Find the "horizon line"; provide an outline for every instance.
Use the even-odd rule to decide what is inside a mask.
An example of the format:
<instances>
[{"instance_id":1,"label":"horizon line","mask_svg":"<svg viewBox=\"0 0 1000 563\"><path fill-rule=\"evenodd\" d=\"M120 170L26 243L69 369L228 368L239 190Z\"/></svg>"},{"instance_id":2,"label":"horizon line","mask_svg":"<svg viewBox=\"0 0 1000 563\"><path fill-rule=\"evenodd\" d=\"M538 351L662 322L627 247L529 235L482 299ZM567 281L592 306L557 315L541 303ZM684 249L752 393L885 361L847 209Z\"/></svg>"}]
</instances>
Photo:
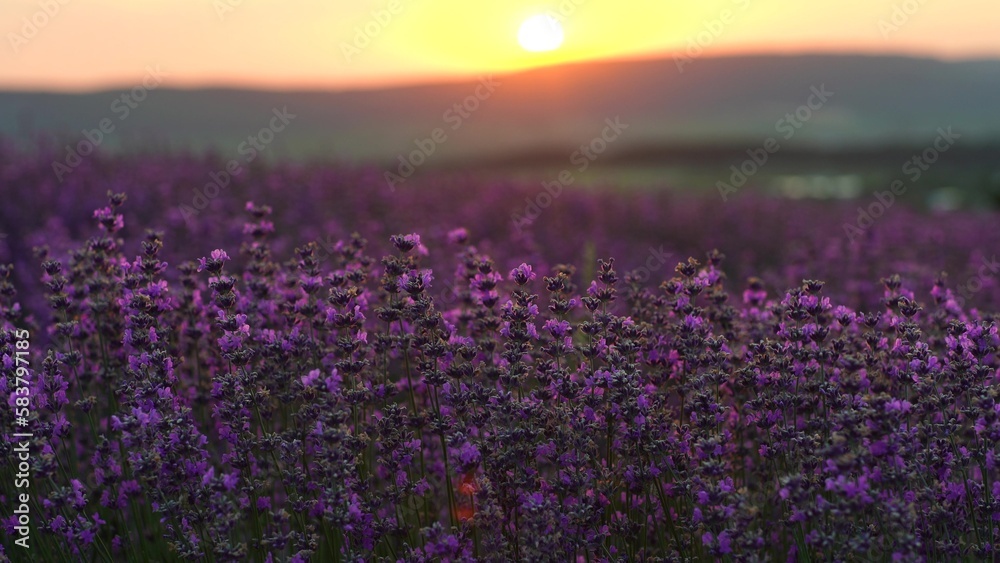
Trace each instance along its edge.
<instances>
[{"instance_id":1,"label":"horizon line","mask_svg":"<svg viewBox=\"0 0 1000 563\"><path fill-rule=\"evenodd\" d=\"M206 82L194 81L162 86L158 89L180 91L231 90L269 92L295 92L338 93L380 91L415 88L465 83L485 75L510 76L521 75L550 69L605 64L667 61L684 52L675 50L644 55L632 55L568 61L506 71L440 75L436 77L414 79L408 78L367 81L351 85L339 86L315 81L275 85L241 79L219 82ZM875 51L849 50L841 51L828 49L801 51L767 50L744 52L733 51L697 57L702 60L712 60L766 58L852 57L861 58L909 59L952 63L1000 62L1000 54L949 56L931 53L920 53L909 51ZM131 89L135 84L110 83L103 85L65 88L40 85L12 85L0 83L0 93L85 95L119 91Z\"/></svg>"}]
</instances>

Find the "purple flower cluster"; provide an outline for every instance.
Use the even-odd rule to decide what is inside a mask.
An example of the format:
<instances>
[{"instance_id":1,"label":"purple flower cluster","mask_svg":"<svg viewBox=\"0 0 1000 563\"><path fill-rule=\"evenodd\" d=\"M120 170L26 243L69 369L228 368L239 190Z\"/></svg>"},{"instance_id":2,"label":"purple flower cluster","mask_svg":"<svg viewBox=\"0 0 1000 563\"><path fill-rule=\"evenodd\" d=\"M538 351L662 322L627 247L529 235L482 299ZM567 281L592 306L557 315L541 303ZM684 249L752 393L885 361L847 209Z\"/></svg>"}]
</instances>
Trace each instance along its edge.
<instances>
[{"instance_id":1,"label":"purple flower cluster","mask_svg":"<svg viewBox=\"0 0 1000 563\"><path fill-rule=\"evenodd\" d=\"M738 257L736 268L717 250L665 267L658 280L642 283L623 264L640 264L633 249L619 257L558 264L527 241L505 245L467 215L475 229L427 224L426 235L376 232L371 243L359 234L287 245L294 205L246 205L242 220L203 252L172 242L166 230L134 234L135 222L157 225L150 195L109 193L85 227L51 228L50 245L36 244L35 258L0 267L0 394L7 399L0 426L14 427L15 330L31 330L31 482L34 534L31 554L39 560L356 561L978 561L996 558L1000 539L1000 346L995 315L959 302L947 279L888 245L905 237L889 230L870 256L832 246L826 259L775 266L760 258ZM24 557L13 543L13 440L0 440L2 554ZM784 258L822 245L815 237L787 243ZM260 185L303 171L260 171ZM605 249L644 239L626 230ZM973 254L970 241L955 237L941 243ZM979 241L997 240L997 228L982 227ZM36 290L21 283L24 268L34 273ZM181 165L161 181L183 182ZM30 241L37 234L26 228L11 240ZM704 243L731 240L702 230ZM748 198L747 209L777 205ZM359 204L356 210L377 218L379 210Z\"/></svg>"}]
</instances>

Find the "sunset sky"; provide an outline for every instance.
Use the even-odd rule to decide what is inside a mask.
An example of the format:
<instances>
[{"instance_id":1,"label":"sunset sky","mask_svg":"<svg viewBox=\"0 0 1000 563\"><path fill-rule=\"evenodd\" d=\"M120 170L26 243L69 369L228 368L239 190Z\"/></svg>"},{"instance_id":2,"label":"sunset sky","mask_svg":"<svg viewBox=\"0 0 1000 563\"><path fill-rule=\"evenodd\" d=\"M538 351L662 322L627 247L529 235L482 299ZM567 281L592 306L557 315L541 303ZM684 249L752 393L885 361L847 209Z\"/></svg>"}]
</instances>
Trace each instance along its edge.
<instances>
[{"instance_id":1,"label":"sunset sky","mask_svg":"<svg viewBox=\"0 0 1000 563\"><path fill-rule=\"evenodd\" d=\"M1000 57L1000 8L993 0L842 0L819 2L796 0L591 0L475 2L452 0L3 0L0 10L0 28L5 42L0 49L0 88L63 90L86 90L138 84L149 65L159 66L171 87L231 85L271 88L352 88L431 81L494 72L499 73L554 63L605 58L668 56L698 44L704 56L742 53L823 51L909 54L947 58ZM528 17L548 12L560 20L566 40L558 50L542 53L528 52L518 45L518 28Z\"/></svg>"}]
</instances>

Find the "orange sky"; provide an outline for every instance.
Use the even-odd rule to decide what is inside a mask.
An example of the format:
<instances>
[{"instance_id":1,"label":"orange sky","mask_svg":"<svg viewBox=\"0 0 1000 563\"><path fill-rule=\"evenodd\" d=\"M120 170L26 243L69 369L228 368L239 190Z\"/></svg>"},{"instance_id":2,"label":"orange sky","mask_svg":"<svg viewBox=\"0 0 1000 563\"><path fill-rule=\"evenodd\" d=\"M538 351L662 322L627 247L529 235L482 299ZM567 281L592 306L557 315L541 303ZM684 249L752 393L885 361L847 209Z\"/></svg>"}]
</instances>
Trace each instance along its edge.
<instances>
[{"instance_id":1,"label":"orange sky","mask_svg":"<svg viewBox=\"0 0 1000 563\"><path fill-rule=\"evenodd\" d=\"M646 57L688 50L707 56L733 53L823 51L919 54L944 58L1000 57L1000 4L993 0L551 0L505 0L501 2L454 0L3 0L0 6L0 88L82 90L139 84L148 65L158 65L167 76L166 86L236 85L275 88L313 87L346 88L415 82L520 69L561 62L613 57ZM517 45L517 30L526 17L547 11L561 20L566 35L563 47L551 53L528 53Z\"/></svg>"}]
</instances>

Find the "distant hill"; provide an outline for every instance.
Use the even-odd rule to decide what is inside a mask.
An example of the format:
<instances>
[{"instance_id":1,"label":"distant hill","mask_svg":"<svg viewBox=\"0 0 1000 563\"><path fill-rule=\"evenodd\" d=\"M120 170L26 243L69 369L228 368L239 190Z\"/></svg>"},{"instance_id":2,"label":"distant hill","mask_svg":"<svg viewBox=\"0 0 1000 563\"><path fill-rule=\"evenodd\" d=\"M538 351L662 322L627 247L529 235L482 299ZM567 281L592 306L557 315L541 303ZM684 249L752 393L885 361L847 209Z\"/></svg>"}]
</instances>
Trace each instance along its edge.
<instances>
[{"instance_id":1,"label":"distant hill","mask_svg":"<svg viewBox=\"0 0 1000 563\"><path fill-rule=\"evenodd\" d=\"M116 126L103 145L112 151L152 145L182 149L214 148L223 155L236 156L240 142L269 123L274 108L285 108L296 117L268 148L268 154L388 162L416 148L413 140L427 138L440 127L448 139L435 146L435 163L471 158L494 160L535 151L564 155L601 133L606 118L618 117L629 127L612 149L639 152L658 146L756 143L775 134L775 122L808 100L811 88L823 86L834 95L786 144L823 150L888 145L924 146L933 141L937 128L951 126L968 143L1000 141L1000 60L952 62L915 58L874 56L810 55L806 56L758 56L696 59L679 72L673 58L570 64L493 77L498 85L462 122L452 106L475 94L478 83L473 81L362 91L258 91L229 89L155 90L124 119L111 105L125 90L70 95L40 92L0 92L0 135L25 140L40 132L63 135L66 142L80 139L81 130L95 128L106 117Z\"/></svg>"}]
</instances>

